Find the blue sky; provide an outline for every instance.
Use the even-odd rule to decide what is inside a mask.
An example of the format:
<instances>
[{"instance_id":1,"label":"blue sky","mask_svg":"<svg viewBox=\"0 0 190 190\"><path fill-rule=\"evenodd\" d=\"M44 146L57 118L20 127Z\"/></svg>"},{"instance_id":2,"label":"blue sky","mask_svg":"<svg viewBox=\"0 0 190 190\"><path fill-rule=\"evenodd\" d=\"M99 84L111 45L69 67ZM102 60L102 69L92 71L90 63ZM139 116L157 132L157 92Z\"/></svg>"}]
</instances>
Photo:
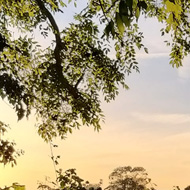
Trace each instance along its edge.
<instances>
[{"instance_id":1,"label":"blue sky","mask_svg":"<svg viewBox=\"0 0 190 190\"><path fill-rule=\"evenodd\" d=\"M139 52L137 56L141 73L133 73L125 78L130 88L129 90L120 89L120 93L116 100L108 104L102 101L102 107L106 117L106 122L102 124L102 130L98 133L91 128L83 127L72 134L65 141L55 140L59 147L54 154L61 154L60 166L64 169L72 168L76 168L80 176L85 179L95 183L102 179L105 187L108 183L108 176L115 167L131 165L132 167L141 166L147 170L150 178L158 185L158 189L167 190L171 190L173 185L179 185L183 188L189 185L190 173L190 148L189 144L190 134L190 103L189 99L190 95L190 56L184 60L184 67L176 69L169 65L169 50L164 44L159 32L161 25L154 20L145 20L141 19L139 23L144 33L145 37L144 42L149 49L149 55ZM50 152L49 145L45 143L38 136L34 125L35 121L34 117L17 123L16 115L8 105L1 101L0 120L10 124L12 128L9 133L9 139L14 139L17 143L19 148L25 149L25 155L18 159L18 165L14 168L0 166L0 186L9 185L13 182L18 182L27 186L27 189L36 189L37 181L44 181L46 176L51 177L52 181L55 177L50 157ZM70 15L66 13L62 18L58 17L59 22L66 24Z\"/></svg>"}]
</instances>

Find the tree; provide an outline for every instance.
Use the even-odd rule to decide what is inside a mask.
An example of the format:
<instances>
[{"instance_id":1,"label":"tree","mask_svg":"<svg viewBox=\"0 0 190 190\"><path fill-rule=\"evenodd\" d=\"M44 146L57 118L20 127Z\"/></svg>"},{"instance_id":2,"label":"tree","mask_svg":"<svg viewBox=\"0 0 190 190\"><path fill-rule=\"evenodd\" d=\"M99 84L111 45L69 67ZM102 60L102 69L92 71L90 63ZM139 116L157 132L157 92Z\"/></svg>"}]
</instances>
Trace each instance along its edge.
<instances>
[{"instance_id":1,"label":"tree","mask_svg":"<svg viewBox=\"0 0 190 190\"><path fill-rule=\"evenodd\" d=\"M82 125L92 125L96 130L100 130L100 121L104 119L100 104L100 93L102 93L105 100L108 102L115 99L119 92L117 87L121 85L126 89L128 89L124 76L134 70L139 71L135 55L136 48L140 49L144 48L145 52L148 52L147 48L142 44L143 34L139 31L138 20L140 16L144 16L148 18L155 17L161 22L165 23L165 28L162 29L161 34L169 33L172 39L172 43L167 42L167 45L171 45L170 63L174 66L178 67L182 65L182 59L190 52L190 25L189 20L190 4L189 0L165 0L158 3L153 0L90 0L88 6L79 14L74 16L75 22L70 24L70 26L60 31L59 27L54 18L54 14L62 12L62 8L67 5L61 0L19 0L13 1L5 0L1 0L0 9L0 93L1 99L5 99L12 105L16 112L19 120L30 115L31 111L35 110L37 116L40 122L37 126L39 134L46 141L50 141L55 137L59 136L64 139L67 133L72 133L73 129L78 128ZM48 38L51 32L54 36L54 40L52 40L52 44L44 48L36 41L32 34L35 30L39 31L43 38ZM116 54L116 58L112 59L109 56L110 47L109 44L113 40ZM20 35L17 39L13 34L13 29L19 30ZM105 27L103 33L98 29L101 22ZM99 23L94 23L94 17L99 17Z\"/></svg>"},{"instance_id":2,"label":"tree","mask_svg":"<svg viewBox=\"0 0 190 190\"><path fill-rule=\"evenodd\" d=\"M24 185L20 185L17 183L13 183L12 186L6 187L2 189L1 187L0 190L12 190L10 189L17 190L25 190L25 186Z\"/></svg>"},{"instance_id":3,"label":"tree","mask_svg":"<svg viewBox=\"0 0 190 190\"><path fill-rule=\"evenodd\" d=\"M54 186L54 188L53 188L48 185L46 185L42 183L39 184L38 189L43 190L60 190L58 189L67 190L102 190L100 186L102 184L98 184L93 186L87 181L86 182L78 176L75 170L76 169L69 169L64 172L62 172L62 170L57 171L57 177L56 182L52 182L52 183Z\"/></svg>"},{"instance_id":4,"label":"tree","mask_svg":"<svg viewBox=\"0 0 190 190\"><path fill-rule=\"evenodd\" d=\"M180 187L178 186L174 186L174 190L180 190ZM188 185L188 186L183 189L185 190L190 190L190 185Z\"/></svg>"},{"instance_id":5,"label":"tree","mask_svg":"<svg viewBox=\"0 0 190 190\"><path fill-rule=\"evenodd\" d=\"M110 190L153 190L154 188L150 178L148 178L148 175L143 167L136 167L132 168L131 166L126 166L124 167L119 167L115 169L114 170L110 175L109 178L110 179L109 186L105 189Z\"/></svg>"},{"instance_id":6,"label":"tree","mask_svg":"<svg viewBox=\"0 0 190 190\"><path fill-rule=\"evenodd\" d=\"M190 190L190 185L185 188L183 189L186 190Z\"/></svg>"},{"instance_id":7,"label":"tree","mask_svg":"<svg viewBox=\"0 0 190 190\"><path fill-rule=\"evenodd\" d=\"M161 35L169 34L171 38L171 41L166 41L166 45L171 46L170 61L172 65L177 67L182 66L182 60L190 51L190 33L189 29L190 23L189 19L190 13L190 2L187 0L183 1L179 0L162 0L158 2L151 0L113 0L111 1L107 0L103 1L99 0L91 0L91 9L97 12L102 12L102 22L107 23L105 30L105 34L108 38L111 37L118 39L115 45L116 53L118 51L118 56L125 55L125 57L132 56L129 53L134 50L134 43L138 49L142 48L144 44L141 44L142 38L142 33L138 31L138 21L139 17L144 15L147 18L157 18L158 21L164 23L165 27L161 29ZM117 51L118 47L117 46L120 41L121 49ZM146 53L147 51L146 47L145 49ZM125 53L129 54L128 56ZM136 37L136 39L132 38ZM126 51L129 50L129 52Z\"/></svg>"},{"instance_id":8,"label":"tree","mask_svg":"<svg viewBox=\"0 0 190 190\"><path fill-rule=\"evenodd\" d=\"M87 181L85 181L77 175L76 170L77 169L69 169L65 171L64 171L61 169L57 169L57 165L59 165L59 163L58 159L60 159L60 155L56 156L54 156L53 152L53 148L59 147L56 145L52 145L54 144L50 143L51 151L51 159L53 163L55 173L55 177L56 177L55 181L51 182L50 181L46 179L46 183L39 183L38 188L38 189L43 190L60 190L58 189L67 190L101 190L102 180L97 184L92 184ZM53 184L53 188L52 186Z\"/></svg>"}]
</instances>

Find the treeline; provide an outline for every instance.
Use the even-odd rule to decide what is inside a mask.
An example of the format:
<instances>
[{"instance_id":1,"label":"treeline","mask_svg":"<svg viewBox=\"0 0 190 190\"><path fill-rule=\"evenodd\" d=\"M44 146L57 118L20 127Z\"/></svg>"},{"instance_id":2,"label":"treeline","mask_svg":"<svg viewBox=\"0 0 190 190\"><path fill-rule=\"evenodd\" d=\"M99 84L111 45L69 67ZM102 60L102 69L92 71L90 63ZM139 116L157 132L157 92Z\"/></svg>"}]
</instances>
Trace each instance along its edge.
<instances>
[{"instance_id":1,"label":"treeline","mask_svg":"<svg viewBox=\"0 0 190 190\"><path fill-rule=\"evenodd\" d=\"M156 184L152 182L151 178L148 177L148 173L146 171L143 167L137 167L125 166L123 167L119 167L115 168L111 174L109 176L109 185L105 188L102 187L102 180L98 183L97 184L93 184L89 182L84 180L78 176L75 169L69 169L64 172L62 172L62 170L57 171L57 178L55 182L47 182L50 184L44 183L39 183L38 185L38 189L41 190L104 190L156 190ZM17 183L13 183L13 185L8 187L2 188L0 188L0 190L24 190L26 189L24 185L20 185ZM181 190L179 186L174 186L174 190ZM183 189L186 190L190 190L190 185Z\"/></svg>"}]
</instances>

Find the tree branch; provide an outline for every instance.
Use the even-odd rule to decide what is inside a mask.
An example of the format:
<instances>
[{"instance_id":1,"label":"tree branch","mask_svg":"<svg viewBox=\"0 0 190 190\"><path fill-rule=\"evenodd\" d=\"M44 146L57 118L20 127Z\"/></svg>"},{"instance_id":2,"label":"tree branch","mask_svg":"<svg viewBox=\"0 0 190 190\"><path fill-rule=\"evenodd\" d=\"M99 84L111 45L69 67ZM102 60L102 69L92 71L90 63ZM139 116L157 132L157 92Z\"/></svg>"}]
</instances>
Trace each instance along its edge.
<instances>
[{"instance_id":1,"label":"tree branch","mask_svg":"<svg viewBox=\"0 0 190 190\"><path fill-rule=\"evenodd\" d=\"M111 6L105 11L106 14L110 12L109 11L115 6L115 4L119 1L121 0L115 0Z\"/></svg>"},{"instance_id":2,"label":"tree branch","mask_svg":"<svg viewBox=\"0 0 190 190\"><path fill-rule=\"evenodd\" d=\"M99 0L99 3L102 10L104 16L108 23L109 23L109 19L107 18L106 13L103 6L101 2L101 0Z\"/></svg>"},{"instance_id":3,"label":"tree branch","mask_svg":"<svg viewBox=\"0 0 190 190\"><path fill-rule=\"evenodd\" d=\"M78 90L72 86L64 76L63 73L63 68L61 62L62 62L60 54L62 52L60 51L64 49L64 44L63 44L60 36L60 32L56 22L54 18L50 12L45 6L42 0L36 0L36 2L38 5L42 13L43 14L47 17L53 29L53 32L55 36L56 41L56 45L54 50L54 54L56 61L56 71L58 75L59 79L61 83L75 99L78 98L79 94Z\"/></svg>"},{"instance_id":4,"label":"tree branch","mask_svg":"<svg viewBox=\"0 0 190 190\"><path fill-rule=\"evenodd\" d=\"M52 26L54 31L53 32L55 36L56 40L56 44L61 45L61 41L59 29L56 22L54 18L50 12L45 6L42 0L36 0L37 3L42 13L45 14L45 15L48 19L50 22Z\"/></svg>"}]
</instances>

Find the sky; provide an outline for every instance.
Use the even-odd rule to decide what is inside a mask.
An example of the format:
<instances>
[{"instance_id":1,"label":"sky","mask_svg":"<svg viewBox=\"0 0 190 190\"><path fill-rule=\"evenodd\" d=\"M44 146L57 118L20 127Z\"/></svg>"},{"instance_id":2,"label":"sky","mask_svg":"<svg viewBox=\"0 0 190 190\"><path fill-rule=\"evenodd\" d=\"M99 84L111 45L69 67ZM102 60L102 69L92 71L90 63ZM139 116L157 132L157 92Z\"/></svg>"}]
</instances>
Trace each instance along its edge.
<instances>
[{"instance_id":1,"label":"sky","mask_svg":"<svg viewBox=\"0 0 190 190\"><path fill-rule=\"evenodd\" d=\"M93 183L98 183L100 179L103 179L103 187L108 186L108 177L114 168L121 166L141 166L145 168L153 182L157 185L157 189L164 190L172 190L174 185L179 185L182 189L190 184L190 143L189 145L190 134L190 57L185 58L183 62L183 67L177 69L169 65L169 50L164 44L159 32L161 25L154 20L149 20L141 19L139 24L145 36L144 43L149 49L149 54L145 54L141 52L137 54L140 69L140 73L133 73L125 78L130 88L129 90L120 89L120 93L116 100L109 103L102 102L102 108L106 118L105 123L102 123L102 130L96 133L93 128L84 126L79 130L74 131L67 139L62 141L57 138L54 143L59 145L54 150L54 155L61 155L60 163L58 167L64 170L71 168L75 168L80 177ZM28 119L24 119L18 123L16 115L10 106L4 101L0 101L0 120L9 124L11 128L7 135L8 139L13 140L17 143L17 147L24 150L25 154L17 159L17 164L14 168L0 165L0 187L8 186L15 182L25 185L28 190L36 190L38 182L45 182L46 178L53 180L55 179L55 173L51 159L50 146L41 139L38 135L35 126L35 118L33 115ZM70 18L69 14L65 14L64 18L57 17L59 23L67 23Z\"/></svg>"}]
</instances>

